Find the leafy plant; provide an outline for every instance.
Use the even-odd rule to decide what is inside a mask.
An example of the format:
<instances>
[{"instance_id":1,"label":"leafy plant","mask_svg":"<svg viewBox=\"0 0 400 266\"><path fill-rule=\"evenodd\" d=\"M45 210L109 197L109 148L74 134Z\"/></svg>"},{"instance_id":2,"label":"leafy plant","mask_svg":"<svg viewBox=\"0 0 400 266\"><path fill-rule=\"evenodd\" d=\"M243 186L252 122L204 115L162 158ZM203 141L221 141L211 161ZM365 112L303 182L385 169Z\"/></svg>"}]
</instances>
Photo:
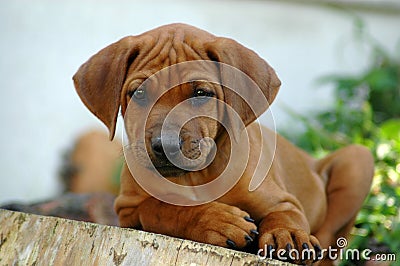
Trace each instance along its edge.
<instances>
[{"instance_id":1,"label":"leafy plant","mask_svg":"<svg viewBox=\"0 0 400 266\"><path fill-rule=\"evenodd\" d=\"M365 41L372 47L371 62L369 68L357 75L329 75L318 80L322 83L333 83L335 88L335 101L333 107L310 115L304 116L292 113L293 117L304 125L305 131L295 133L288 131L281 133L298 145L316 156L324 155L330 151L352 143L357 143L367 146L375 156L375 175L371 191L364 205L357 218L353 232L353 239L348 248L357 248L361 250L367 248L374 249L379 253L385 252L396 253L396 257L400 260L400 215L399 211L400 201L400 62L399 58L392 57L366 34L363 30L362 23L358 23L360 40ZM356 265L360 262L346 261L344 265Z\"/></svg>"}]
</instances>

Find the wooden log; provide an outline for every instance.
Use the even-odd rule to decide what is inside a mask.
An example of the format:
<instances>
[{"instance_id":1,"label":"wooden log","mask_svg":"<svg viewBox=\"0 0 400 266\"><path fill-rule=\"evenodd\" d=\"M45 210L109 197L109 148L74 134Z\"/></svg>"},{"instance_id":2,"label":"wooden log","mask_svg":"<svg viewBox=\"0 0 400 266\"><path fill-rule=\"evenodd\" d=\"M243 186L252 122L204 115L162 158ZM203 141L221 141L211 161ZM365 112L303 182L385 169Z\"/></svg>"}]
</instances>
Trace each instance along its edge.
<instances>
[{"instance_id":1,"label":"wooden log","mask_svg":"<svg viewBox=\"0 0 400 266\"><path fill-rule=\"evenodd\" d=\"M130 265L134 266L151 265L186 265L190 266L205 265L228 265L232 266L239 265L290 265L292 264L271 260L261 260L258 256L219 247L137 230L115 227L51 217L28 214L24 213L0 210L0 265Z\"/></svg>"}]
</instances>

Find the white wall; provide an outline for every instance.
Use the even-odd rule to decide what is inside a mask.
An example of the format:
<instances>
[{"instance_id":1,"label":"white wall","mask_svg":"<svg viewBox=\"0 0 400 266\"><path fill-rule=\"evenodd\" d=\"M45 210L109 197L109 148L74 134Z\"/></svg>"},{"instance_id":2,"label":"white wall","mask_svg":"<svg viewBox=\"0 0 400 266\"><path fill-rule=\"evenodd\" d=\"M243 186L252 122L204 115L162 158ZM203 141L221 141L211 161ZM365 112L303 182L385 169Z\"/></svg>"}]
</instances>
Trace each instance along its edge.
<instances>
[{"instance_id":1,"label":"white wall","mask_svg":"<svg viewBox=\"0 0 400 266\"><path fill-rule=\"evenodd\" d=\"M278 126L287 126L287 118L282 108L286 105L302 113L331 104L330 89L316 89L315 78L325 74L336 72L344 73L357 72L365 67L368 59L366 48L353 42L353 18L348 13L313 5L268 1L112 1L103 0L79 1L56 1L48 0L26 1L0 1L0 100L1 146L0 175L0 204L10 200L30 201L46 198L58 194L57 168L60 164L62 151L70 146L76 134L90 127L103 127L83 105L74 90L71 78L79 66L98 50L126 35L134 35L160 25L175 22L185 22L199 27L218 35L230 37L255 50L276 69L283 83L279 96L272 107ZM371 13L358 13L365 19L368 29L380 42L393 51L396 43L400 38L400 15L396 14Z\"/></svg>"}]
</instances>

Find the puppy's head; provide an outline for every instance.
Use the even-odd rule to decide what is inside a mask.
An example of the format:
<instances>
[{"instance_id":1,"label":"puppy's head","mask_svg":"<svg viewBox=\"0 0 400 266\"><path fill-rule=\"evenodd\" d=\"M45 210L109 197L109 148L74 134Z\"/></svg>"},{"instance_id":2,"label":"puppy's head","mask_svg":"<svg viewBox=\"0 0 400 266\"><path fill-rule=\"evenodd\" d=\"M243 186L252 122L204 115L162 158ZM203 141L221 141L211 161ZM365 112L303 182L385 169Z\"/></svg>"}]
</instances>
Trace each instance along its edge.
<instances>
[{"instance_id":1,"label":"puppy's head","mask_svg":"<svg viewBox=\"0 0 400 266\"><path fill-rule=\"evenodd\" d=\"M126 132L136 161L147 167L154 167L165 177L179 176L188 171L198 171L205 167L212 161L219 138L225 131L226 125L232 126L234 134L241 134L239 124L248 125L267 109L274 99L280 86L280 82L273 69L255 53L232 40L214 36L202 30L183 24L170 24L136 36L130 36L108 46L93 56L81 66L73 78L76 89L83 102L109 129L111 140L114 136L119 107L124 118ZM240 124L226 109L232 110L241 118ZM231 71L232 67L248 78L243 78ZM219 121L224 121L223 127Z\"/></svg>"}]
</instances>

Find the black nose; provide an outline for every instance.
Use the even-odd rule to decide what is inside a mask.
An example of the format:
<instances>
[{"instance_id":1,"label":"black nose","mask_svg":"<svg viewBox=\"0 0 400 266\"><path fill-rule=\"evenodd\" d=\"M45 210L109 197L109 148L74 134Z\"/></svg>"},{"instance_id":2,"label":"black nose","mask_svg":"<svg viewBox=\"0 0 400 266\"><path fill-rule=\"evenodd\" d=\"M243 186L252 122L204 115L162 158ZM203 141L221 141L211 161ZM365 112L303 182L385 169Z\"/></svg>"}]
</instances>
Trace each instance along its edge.
<instances>
[{"instance_id":1,"label":"black nose","mask_svg":"<svg viewBox=\"0 0 400 266\"><path fill-rule=\"evenodd\" d=\"M179 152L181 148L182 144L182 141L180 137L178 141L176 141L176 139L171 137L171 138L165 137L167 138L163 139L160 137L153 137L151 140L151 146L154 153L159 159L164 159L166 158L166 154L168 154L168 156L176 156Z\"/></svg>"}]
</instances>

